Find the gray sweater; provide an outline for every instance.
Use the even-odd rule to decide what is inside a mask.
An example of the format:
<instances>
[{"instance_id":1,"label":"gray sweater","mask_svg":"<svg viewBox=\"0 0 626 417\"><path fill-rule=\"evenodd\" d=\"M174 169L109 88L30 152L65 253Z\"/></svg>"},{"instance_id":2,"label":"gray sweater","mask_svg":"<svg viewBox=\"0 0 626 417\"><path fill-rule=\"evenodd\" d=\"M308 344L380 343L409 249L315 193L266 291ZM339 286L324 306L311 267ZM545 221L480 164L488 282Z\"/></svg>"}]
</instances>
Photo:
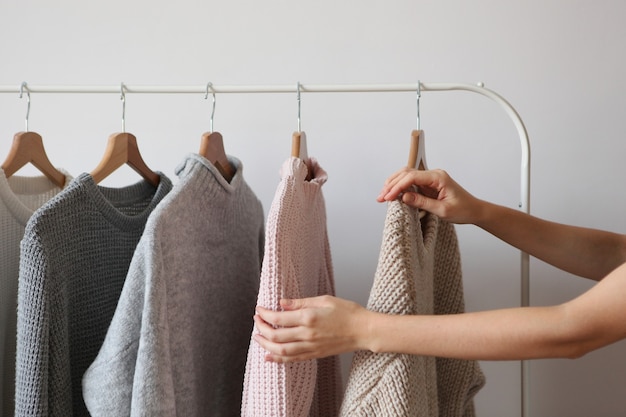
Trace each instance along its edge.
<instances>
[{"instance_id":1,"label":"gray sweater","mask_svg":"<svg viewBox=\"0 0 626 417\"><path fill-rule=\"evenodd\" d=\"M13 175L7 179L4 172L0 167L0 321L0 416L14 416L15 360L17 313L17 299L19 268L20 242L23 238L26 224L36 210L62 190L45 176L28 177ZM60 169L66 176L66 186L72 178L65 170Z\"/></svg>"},{"instance_id":2,"label":"gray sweater","mask_svg":"<svg viewBox=\"0 0 626 417\"><path fill-rule=\"evenodd\" d=\"M84 372L97 355L116 307L133 253L144 229L148 216L172 187L171 181L161 173L159 185L156 189L145 181L123 188L110 188L98 186L89 174L83 173L72 181L66 188L38 210L29 221L22 241L18 291L17 356L16 363L16 416L89 416L82 398L81 379Z\"/></svg>"},{"instance_id":3,"label":"gray sweater","mask_svg":"<svg viewBox=\"0 0 626 417\"><path fill-rule=\"evenodd\" d=\"M243 178L241 163L234 158L228 158L237 171L230 184L226 182L216 168L203 157L192 153L178 170L180 180L150 218L132 261L119 303L101 351L83 377L83 395L93 417L138 416L239 416L246 357L259 284L264 241L264 221L262 205Z\"/></svg>"}]
</instances>

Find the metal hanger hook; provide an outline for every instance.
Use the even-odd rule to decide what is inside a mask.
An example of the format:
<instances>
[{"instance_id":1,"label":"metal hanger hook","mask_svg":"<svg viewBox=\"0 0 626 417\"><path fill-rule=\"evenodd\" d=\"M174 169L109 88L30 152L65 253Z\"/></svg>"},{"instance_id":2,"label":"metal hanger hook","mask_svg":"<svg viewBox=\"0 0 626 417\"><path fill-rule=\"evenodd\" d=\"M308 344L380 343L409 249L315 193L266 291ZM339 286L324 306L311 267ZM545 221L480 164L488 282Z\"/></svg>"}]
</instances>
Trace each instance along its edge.
<instances>
[{"instance_id":1,"label":"metal hanger hook","mask_svg":"<svg viewBox=\"0 0 626 417\"><path fill-rule=\"evenodd\" d=\"M212 96L212 109L210 119L210 131L213 132L214 117L216 104L216 96L215 91L211 82L209 82L206 87L206 90L205 99L208 99L209 91L211 92Z\"/></svg>"},{"instance_id":2,"label":"metal hanger hook","mask_svg":"<svg viewBox=\"0 0 626 417\"><path fill-rule=\"evenodd\" d=\"M418 79L417 88L417 130L420 130L421 126L420 115L420 107L421 87L421 83Z\"/></svg>"},{"instance_id":3,"label":"metal hanger hook","mask_svg":"<svg viewBox=\"0 0 626 417\"><path fill-rule=\"evenodd\" d=\"M19 98L22 99L24 90L26 90L27 96L27 110L25 120L25 131L28 132L29 130L29 118L31 102L30 99L30 90L29 92L27 85L27 81L26 83L25 81L21 83L20 88L20 93Z\"/></svg>"},{"instance_id":4,"label":"metal hanger hook","mask_svg":"<svg viewBox=\"0 0 626 417\"><path fill-rule=\"evenodd\" d=\"M126 106L125 91L125 87L123 82L122 82L120 87L120 91L121 95L120 98L122 102L122 132L125 133L125 116Z\"/></svg>"},{"instance_id":5,"label":"metal hanger hook","mask_svg":"<svg viewBox=\"0 0 626 417\"><path fill-rule=\"evenodd\" d=\"M298 107L297 120L297 124L298 132L301 132L301 86L300 82L297 82L297 99Z\"/></svg>"}]
</instances>

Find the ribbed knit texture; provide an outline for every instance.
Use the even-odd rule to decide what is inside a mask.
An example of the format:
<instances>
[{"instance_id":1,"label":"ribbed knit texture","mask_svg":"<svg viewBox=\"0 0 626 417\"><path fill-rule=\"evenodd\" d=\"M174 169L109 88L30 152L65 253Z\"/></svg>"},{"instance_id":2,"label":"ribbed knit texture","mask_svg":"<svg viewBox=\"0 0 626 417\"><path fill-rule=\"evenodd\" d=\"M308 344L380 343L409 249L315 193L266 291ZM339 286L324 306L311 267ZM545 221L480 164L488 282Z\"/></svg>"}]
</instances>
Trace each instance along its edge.
<instances>
[{"instance_id":1,"label":"ribbed knit texture","mask_svg":"<svg viewBox=\"0 0 626 417\"><path fill-rule=\"evenodd\" d=\"M33 215L27 224L21 248L18 294L18 317L16 383L16 416L89 416L82 398L81 381L83 373L95 358L102 343L117 304L133 253L150 213L172 187L171 181L161 173L157 189L143 181L128 187L116 189L98 186L89 174L83 173Z\"/></svg>"},{"instance_id":2,"label":"ribbed knit texture","mask_svg":"<svg viewBox=\"0 0 626 417\"><path fill-rule=\"evenodd\" d=\"M334 293L334 280L326 224L325 204L321 188L327 179L326 172L311 158L312 181L306 182L307 167L300 159L291 158L282 165L281 179L268 214L266 229L265 252L262 269L258 305L274 310L280 310L279 298L300 298ZM340 365L338 356L287 364L281 364L265 361L266 352L255 341L251 339L246 368L241 416L246 417L336 417L340 405L341 391Z\"/></svg>"},{"instance_id":3,"label":"ribbed knit texture","mask_svg":"<svg viewBox=\"0 0 626 417\"><path fill-rule=\"evenodd\" d=\"M114 317L101 350L83 377L83 391L86 404L93 417L137 416L234 417L240 415L243 379L262 262L264 218L262 205L243 178L243 169L239 160L229 157L237 172L229 184L209 161L199 155L189 155L177 171L180 180L152 214L135 252Z\"/></svg>"},{"instance_id":4,"label":"ribbed knit texture","mask_svg":"<svg viewBox=\"0 0 626 417\"><path fill-rule=\"evenodd\" d=\"M382 245L373 285L367 306L370 310L390 314L454 314L464 312L462 280L459 249L454 226L428 213L420 222L418 211L398 201L389 202L384 228ZM354 355L340 415L354 417L470 417L474 416L473 397L484 384L484 377L477 362L401 354L377 354L366 351L359 351Z\"/></svg>"},{"instance_id":5,"label":"ribbed knit texture","mask_svg":"<svg viewBox=\"0 0 626 417\"><path fill-rule=\"evenodd\" d=\"M61 191L59 187L44 176L27 177L14 175L7 179L3 170L0 167L0 320L0 416L14 416L15 364L17 306L20 242L24 235L26 223L37 209ZM62 169L58 169L66 175L66 185L71 181L71 175Z\"/></svg>"}]
</instances>

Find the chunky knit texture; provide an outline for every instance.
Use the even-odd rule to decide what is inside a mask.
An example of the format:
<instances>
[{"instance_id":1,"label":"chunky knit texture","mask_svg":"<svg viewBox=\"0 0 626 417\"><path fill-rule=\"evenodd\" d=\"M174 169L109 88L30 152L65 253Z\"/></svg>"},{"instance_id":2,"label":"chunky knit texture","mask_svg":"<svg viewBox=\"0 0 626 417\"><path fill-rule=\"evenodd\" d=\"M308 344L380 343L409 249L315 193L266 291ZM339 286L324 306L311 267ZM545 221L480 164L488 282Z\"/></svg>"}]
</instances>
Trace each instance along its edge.
<instances>
[{"instance_id":1,"label":"chunky knit texture","mask_svg":"<svg viewBox=\"0 0 626 417\"><path fill-rule=\"evenodd\" d=\"M116 189L98 186L89 174L83 173L33 215L27 225L21 247L18 293L18 316L16 382L16 416L89 416L82 397L81 380L83 373L96 357L116 307L133 253L145 226L148 216L172 187L171 181L160 173L160 184L156 189L145 181L123 188Z\"/></svg>"},{"instance_id":2,"label":"chunky knit texture","mask_svg":"<svg viewBox=\"0 0 626 417\"><path fill-rule=\"evenodd\" d=\"M0 416L14 416L15 363L17 306L20 242L24 235L26 223L37 209L61 191L59 187L44 176L27 177L14 175L7 179L3 170L0 167L0 243L0 310ZM64 169L58 169L66 175L66 184L70 183L71 177Z\"/></svg>"},{"instance_id":3,"label":"chunky knit texture","mask_svg":"<svg viewBox=\"0 0 626 417\"><path fill-rule=\"evenodd\" d=\"M279 298L300 298L334 293L334 281L329 244L327 234L325 205L321 188L327 179L326 172L311 158L313 180L306 182L307 167L300 159L291 158L283 164L281 172L282 178L269 211L267 220L265 249L258 300L258 305L274 310L280 310ZM339 358L335 356L319 360L312 360L288 364L279 364L265 361L265 351L252 339L248 353L241 416L246 417L336 417L339 408L341 393Z\"/></svg>"},{"instance_id":4,"label":"chunky knit texture","mask_svg":"<svg viewBox=\"0 0 626 417\"><path fill-rule=\"evenodd\" d=\"M455 230L452 225L428 213L420 222L418 211L398 201L392 201L388 206L379 261L367 307L371 310L391 314L452 314L464 312L464 307L460 258ZM377 354L359 350L354 356L340 415L347 417L365 416L372 417L470 417L474 415L473 396L484 384L484 377L477 362L401 354Z\"/></svg>"},{"instance_id":5,"label":"chunky knit texture","mask_svg":"<svg viewBox=\"0 0 626 417\"><path fill-rule=\"evenodd\" d=\"M230 161L237 171L229 184L209 161L194 153L178 168L179 182L151 215L135 252L119 303L102 347L96 359L83 376L83 391L86 404L93 417L138 416L197 416L234 417L240 415L243 379L262 262L264 217L261 203L244 180L241 162L231 156Z\"/></svg>"}]
</instances>

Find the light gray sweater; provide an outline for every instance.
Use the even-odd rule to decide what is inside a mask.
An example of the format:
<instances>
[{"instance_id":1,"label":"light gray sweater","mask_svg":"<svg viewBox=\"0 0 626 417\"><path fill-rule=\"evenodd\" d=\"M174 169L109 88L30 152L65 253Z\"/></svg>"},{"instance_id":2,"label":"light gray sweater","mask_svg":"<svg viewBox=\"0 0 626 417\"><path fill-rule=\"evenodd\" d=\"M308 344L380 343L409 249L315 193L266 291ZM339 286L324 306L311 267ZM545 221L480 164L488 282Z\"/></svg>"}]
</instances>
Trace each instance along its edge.
<instances>
[{"instance_id":1,"label":"light gray sweater","mask_svg":"<svg viewBox=\"0 0 626 417\"><path fill-rule=\"evenodd\" d=\"M392 201L388 205L378 266L367 307L371 310L391 314L455 314L464 312L463 290L460 257L454 226L428 213L420 222L418 211L398 201ZM354 356L340 415L341 417L474 417L473 397L484 384L484 377L476 361L457 360L393 353L376 354L368 351L358 351Z\"/></svg>"},{"instance_id":2,"label":"light gray sweater","mask_svg":"<svg viewBox=\"0 0 626 417\"><path fill-rule=\"evenodd\" d=\"M228 158L237 171L230 183L226 182L217 169L203 157L192 153L178 170L180 180L150 218L132 261L119 303L102 349L83 377L83 394L89 410L94 417L137 416L239 416L247 351L258 290L264 242L264 221L262 205L243 178L241 162L234 158Z\"/></svg>"},{"instance_id":3,"label":"light gray sweater","mask_svg":"<svg viewBox=\"0 0 626 417\"><path fill-rule=\"evenodd\" d=\"M29 221L22 241L18 291L17 355L16 366L16 416L89 416L82 398L81 379L84 372L97 355L116 307L134 250L144 229L148 216L172 187L171 181L161 173L157 189L145 181L123 188L110 188L98 186L89 174L83 173L33 215Z\"/></svg>"}]
</instances>

